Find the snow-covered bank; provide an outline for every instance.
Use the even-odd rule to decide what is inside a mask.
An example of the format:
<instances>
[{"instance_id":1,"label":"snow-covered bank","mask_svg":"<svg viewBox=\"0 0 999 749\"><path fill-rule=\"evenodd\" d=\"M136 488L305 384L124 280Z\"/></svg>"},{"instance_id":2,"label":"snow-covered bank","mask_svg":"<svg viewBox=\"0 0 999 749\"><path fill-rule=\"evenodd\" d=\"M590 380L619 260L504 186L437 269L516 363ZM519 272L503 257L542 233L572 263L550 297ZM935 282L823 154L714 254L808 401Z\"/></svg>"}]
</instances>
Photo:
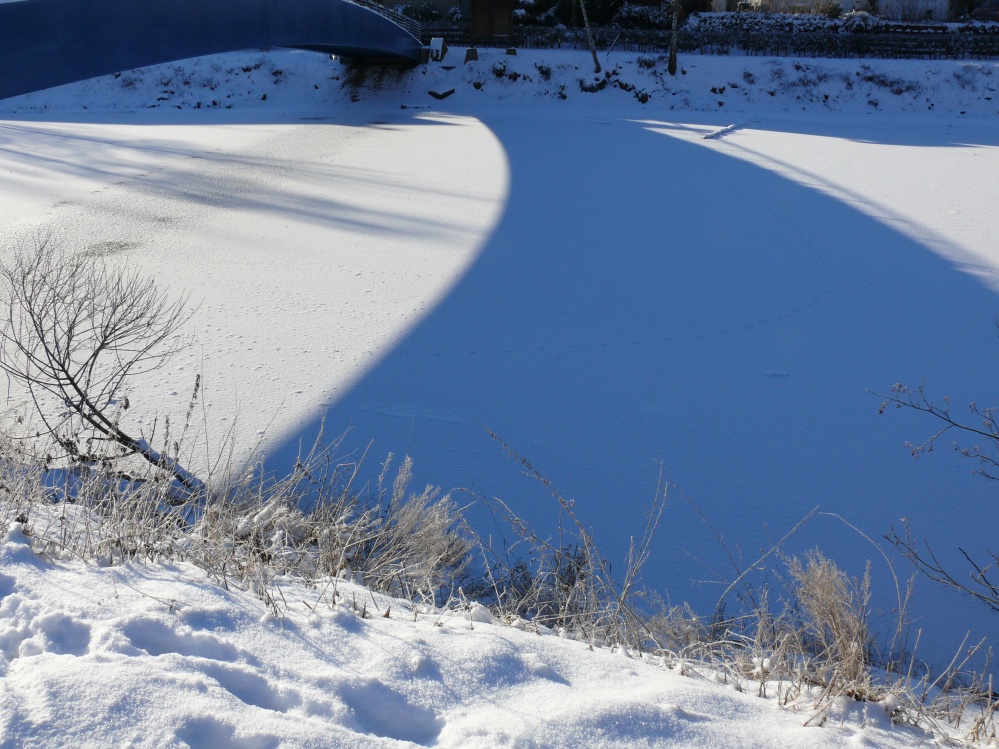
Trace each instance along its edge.
<instances>
[{"instance_id":1,"label":"snow-covered bank","mask_svg":"<svg viewBox=\"0 0 999 749\"><path fill-rule=\"evenodd\" d=\"M482 608L439 613L379 596L341 580L316 588L292 580L278 581L280 617L252 595L206 580L203 571L186 564L89 567L72 560L45 561L36 556L16 523L0 547L0 746L27 749L133 747L273 748L330 747L582 747L787 748L818 749L848 746L899 748L927 745L933 738L916 729L892 727L884 706L843 701L821 728L801 726L811 714L807 698L798 709L781 709L773 698L761 698L689 671L686 677L653 659L495 623Z\"/></svg>"},{"instance_id":2,"label":"snow-covered bank","mask_svg":"<svg viewBox=\"0 0 999 749\"><path fill-rule=\"evenodd\" d=\"M689 57L674 79L651 57L610 54L611 77L593 78L586 53L485 51L468 66L454 49L443 66L356 75L316 54L270 51L177 63L4 102L1 148L3 236L49 230L90 251L116 253L203 302L194 324L199 343L169 371L135 385L133 419L184 409L195 370L204 373L212 430L237 416L245 445L263 433L276 463L289 456L329 406L327 429L353 424L357 444L414 455L420 479L501 496L544 529L553 512L542 490L525 481L482 429L487 425L538 466L599 530L601 548L620 560L656 482L658 460L745 560L818 504L878 537L903 515L941 551L990 546L997 518L991 487L968 476L971 466L941 454L914 464L900 445L930 429L918 419L876 416L878 401L864 390L922 381L958 402L988 398L997 359L990 324L995 315L995 220L987 204L997 175L995 63L814 61ZM648 582L710 611L720 589L689 581L733 575L716 541L677 492ZM989 613L927 586L918 590L935 660L948 659L966 621L985 634L995 629ZM835 519L813 521L794 541L799 549L815 544L857 574L873 551ZM733 123L739 126L716 140L701 137Z\"/></svg>"},{"instance_id":3,"label":"snow-covered bank","mask_svg":"<svg viewBox=\"0 0 999 749\"><path fill-rule=\"evenodd\" d=\"M443 62L412 69L352 69L313 53L276 50L207 57L108 76L0 102L0 113L88 117L85 113L134 112L145 109L193 109L253 111L260 114L295 106L303 114L322 105L336 105L337 118L345 115L338 106L350 103L368 107L375 103L442 111L470 108L478 112L521 103L564 102L556 111L567 113L582 107L612 109L641 104L632 111L663 111L770 114L806 112L811 116L837 112L983 117L999 116L999 63L989 61L855 60L683 55L677 76L670 76L661 56L610 51L599 56L604 70L596 75L588 52L520 49L514 56L497 49L477 49L476 60L465 62L465 49L450 49Z\"/></svg>"}]
</instances>

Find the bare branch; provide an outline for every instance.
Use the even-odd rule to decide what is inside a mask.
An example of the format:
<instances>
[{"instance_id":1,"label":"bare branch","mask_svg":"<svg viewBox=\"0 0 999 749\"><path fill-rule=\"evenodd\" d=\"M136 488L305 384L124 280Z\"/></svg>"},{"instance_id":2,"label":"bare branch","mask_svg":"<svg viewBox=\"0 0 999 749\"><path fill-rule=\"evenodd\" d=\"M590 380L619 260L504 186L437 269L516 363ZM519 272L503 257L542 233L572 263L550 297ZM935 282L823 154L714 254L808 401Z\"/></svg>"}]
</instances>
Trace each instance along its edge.
<instances>
[{"instance_id":1,"label":"bare branch","mask_svg":"<svg viewBox=\"0 0 999 749\"><path fill-rule=\"evenodd\" d=\"M10 262L0 265L0 369L26 390L43 425L69 457L79 462L107 462L135 454L165 470L189 490L201 485L191 474L148 444L124 431L120 425L122 412L129 407L125 387L130 378L158 369L184 344L178 333L192 315L185 296L171 302L153 280L126 266L115 266L102 259L58 249L49 238L43 236L30 245L21 245Z\"/></svg>"},{"instance_id":2,"label":"bare branch","mask_svg":"<svg viewBox=\"0 0 999 749\"><path fill-rule=\"evenodd\" d=\"M929 414L943 423L942 427L928 438L917 444L905 443L914 458L933 450L937 439L953 430L985 439L993 455L978 446L967 448L955 442L953 448L965 456L977 459L980 466L976 473L990 479L999 479L999 447L999 425L996 421L994 408L981 408L974 402L969 404L969 414L982 420L978 426L959 420L951 415L950 398L944 397L941 405L929 399L922 384L915 391L900 383L896 383L887 396L869 390L874 395L883 399L879 409L879 414L884 414L890 405Z\"/></svg>"},{"instance_id":3,"label":"bare branch","mask_svg":"<svg viewBox=\"0 0 999 749\"><path fill-rule=\"evenodd\" d=\"M894 526L885 537L892 544L930 579L936 582L956 589L983 603L995 611L999 611L999 583L992 582L988 576L989 569L999 561L999 556L992 552L987 552L994 562L982 568L965 549L958 549L972 568L967 581L959 580L951 575L937 557L933 550L925 539L918 543L912 537L908 521L904 519L905 527L904 535L899 535Z\"/></svg>"}]
</instances>

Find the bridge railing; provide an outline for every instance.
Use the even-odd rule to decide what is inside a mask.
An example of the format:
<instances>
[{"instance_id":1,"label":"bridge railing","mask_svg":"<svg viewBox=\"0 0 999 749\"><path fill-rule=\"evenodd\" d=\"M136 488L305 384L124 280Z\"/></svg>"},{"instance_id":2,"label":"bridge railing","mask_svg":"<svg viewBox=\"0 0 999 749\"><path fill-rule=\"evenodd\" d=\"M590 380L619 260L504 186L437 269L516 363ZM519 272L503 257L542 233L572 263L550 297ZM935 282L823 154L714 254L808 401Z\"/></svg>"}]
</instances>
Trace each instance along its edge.
<instances>
[{"instance_id":1,"label":"bridge railing","mask_svg":"<svg viewBox=\"0 0 999 749\"><path fill-rule=\"evenodd\" d=\"M375 0L347 0L352 3L370 9L395 23L400 26L417 39L422 39L422 27L420 23L409 17L393 9L387 7L382 3Z\"/></svg>"}]
</instances>

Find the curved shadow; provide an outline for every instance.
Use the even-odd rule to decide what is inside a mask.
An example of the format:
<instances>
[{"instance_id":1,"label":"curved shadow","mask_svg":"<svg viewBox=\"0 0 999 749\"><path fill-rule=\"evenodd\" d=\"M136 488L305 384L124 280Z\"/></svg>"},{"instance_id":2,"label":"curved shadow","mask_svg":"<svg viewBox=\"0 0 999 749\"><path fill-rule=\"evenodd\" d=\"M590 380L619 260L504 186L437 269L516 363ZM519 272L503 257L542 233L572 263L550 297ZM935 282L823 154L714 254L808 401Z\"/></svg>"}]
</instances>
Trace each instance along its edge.
<instances>
[{"instance_id":1,"label":"curved shadow","mask_svg":"<svg viewBox=\"0 0 999 749\"><path fill-rule=\"evenodd\" d=\"M345 0L174 0L21 0L0 5L0 99L116 72L203 55L272 46L310 49L352 58L377 58L413 64L420 60L421 42L408 31L376 11Z\"/></svg>"},{"instance_id":2,"label":"curved shadow","mask_svg":"<svg viewBox=\"0 0 999 749\"><path fill-rule=\"evenodd\" d=\"M935 549L985 548L999 519L990 485L970 476L972 465L944 457L914 462L901 445L933 427L904 413L878 417L878 401L866 389L887 389L897 381L945 386L956 404L993 391L999 356L991 325L997 309L997 296L919 243L843 203L756 165L619 121L517 119L498 115L483 118L507 151L512 181L506 213L474 266L446 299L328 411L326 425L352 424L359 445L375 438L377 451L412 455L419 477L500 497L542 531L553 531L557 509L543 487L518 475L518 467L486 433L488 426L571 498L610 560L624 560L629 538L643 527L642 511L654 493L660 460L676 485L645 581L710 611L722 590L715 584L691 588L690 580L725 581L736 577L716 539L686 499L696 503L744 566L815 506L839 514L875 538L906 516L918 532L932 535ZM987 632L987 614L947 592L921 587L918 614L939 639L922 656L948 658L956 620ZM854 574L863 573L863 559L881 560L869 543L831 518L814 519L786 548L792 553L816 545ZM896 597L885 570L878 571L875 604L889 610ZM271 466L292 460L298 440L270 453Z\"/></svg>"},{"instance_id":3,"label":"curved shadow","mask_svg":"<svg viewBox=\"0 0 999 749\"><path fill-rule=\"evenodd\" d=\"M970 476L971 464L942 455L914 462L901 445L925 437L933 427L912 414L877 415L878 400L866 392L900 381L946 387L957 405L991 393L999 357L991 323L998 303L995 294L921 243L828 194L755 164L603 115L571 120L534 114L482 116L507 153L511 182L506 211L476 262L445 300L332 406L325 420L330 432L352 423L357 446L376 439L374 454L411 454L420 479L501 497L543 532L553 529L558 511L543 487L518 475L518 467L484 431L490 427L575 501L578 511L611 561L624 560L629 537L643 528L642 512L655 490L659 460L676 485L645 581L710 612L721 590L714 582L735 576L714 535L685 499L694 500L744 566L816 505L842 516L875 538L904 516L959 570L963 562L946 552L989 546L999 515L990 484ZM923 658L950 658L957 622L989 632L991 614L944 591L920 588L919 622L935 635L920 646ZM817 545L854 575L863 573L863 559L880 560L868 542L829 517L813 520L786 548L793 553ZM366 232L385 226L382 213L358 217L332 196L308 205L295 192L262 198L248 208L298 211L327 227L342 223ZM312 421L267 454L270 467L293 464L300 440L318 432L323 416L315 412ZM75 169L102 168L92 156L81 162L69 144L51 157ZM895 595L876 565L875 605L890 611ZM184 200L211 199L212 185L187 183ZM917 135L920 145L958 144L960 139L943 132L938 142L926 130ZM439 229L418 224L398 228L399 238ZM345 187L356 179L382 179L367 173L342 175Z\"/></svg>"}]
</instances>

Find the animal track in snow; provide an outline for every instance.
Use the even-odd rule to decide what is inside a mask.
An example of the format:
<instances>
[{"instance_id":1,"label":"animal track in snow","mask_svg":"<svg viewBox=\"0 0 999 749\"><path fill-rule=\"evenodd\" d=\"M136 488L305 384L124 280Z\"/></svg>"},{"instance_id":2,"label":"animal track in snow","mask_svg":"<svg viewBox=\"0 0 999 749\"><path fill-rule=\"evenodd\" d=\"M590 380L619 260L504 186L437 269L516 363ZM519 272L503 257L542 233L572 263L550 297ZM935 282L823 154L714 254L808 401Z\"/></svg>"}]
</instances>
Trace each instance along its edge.
<instances>
[{"instance_id":1,"label":"animal track in snow","mask_svg":"<svg viewBox=\"0 0 999 749\"><path fill-rule=\"evenodd\" d=\"M212 717L201 717L187 719L176 731L176 737L191 749L276 749L280 743L278 738L271 736L261 736L237 737L235 728Z\"/></svg>"},{"instance_id":2,"label":"animal track in snow","mask_svg":"<svg viewBox=\"0 0 999 749\"><path fill-rule=\"evenodd\" d=\"M553 682L569 686L570 682L563 677L548 664L536 653L528 653L522 656L523 665L527 671L537 677L549 680Z\"/></svg>"},{"instance_id":3,"label":"animal track in snow","mask_svg":"<svg viewBox=\"0 0 999 749\"><path fill-rule=\"evenodd\" d=\"M246 669L215 665L204 668L203 673L217 681L221 687L245 704L277 712L284 712L300 703L297 694L283 695L276 693L268 681L262 677Z\"/></svg>"},{"instance_id":4,"label":"animal track in snow","mask_svg":"<svg viewBox=\"0 0 999 749\"><path fill-rule=\"evenodd\" d=\"M209 634L174 630L161 622L152 620L135 619L126 624L123 630L125 635L135 647L153 656L158 656L173 653L185 656L198 657L216 661L233 662L239 660L240 653L236 647Z\"/></svg>"},{"instance_id":5,"label":"animal track in snow","mask_svg":"<svg viewBox=\"0 0 999 749\"><path fill-rule=\"evenodd\" d=\"M341 688L339 696L350 709L360 730L376 736L427 745L433 744L445 724L432 709L411 704L404 695L392 689L376 679L368 679L346 685Z\"/></svg>"}]
</instances>

